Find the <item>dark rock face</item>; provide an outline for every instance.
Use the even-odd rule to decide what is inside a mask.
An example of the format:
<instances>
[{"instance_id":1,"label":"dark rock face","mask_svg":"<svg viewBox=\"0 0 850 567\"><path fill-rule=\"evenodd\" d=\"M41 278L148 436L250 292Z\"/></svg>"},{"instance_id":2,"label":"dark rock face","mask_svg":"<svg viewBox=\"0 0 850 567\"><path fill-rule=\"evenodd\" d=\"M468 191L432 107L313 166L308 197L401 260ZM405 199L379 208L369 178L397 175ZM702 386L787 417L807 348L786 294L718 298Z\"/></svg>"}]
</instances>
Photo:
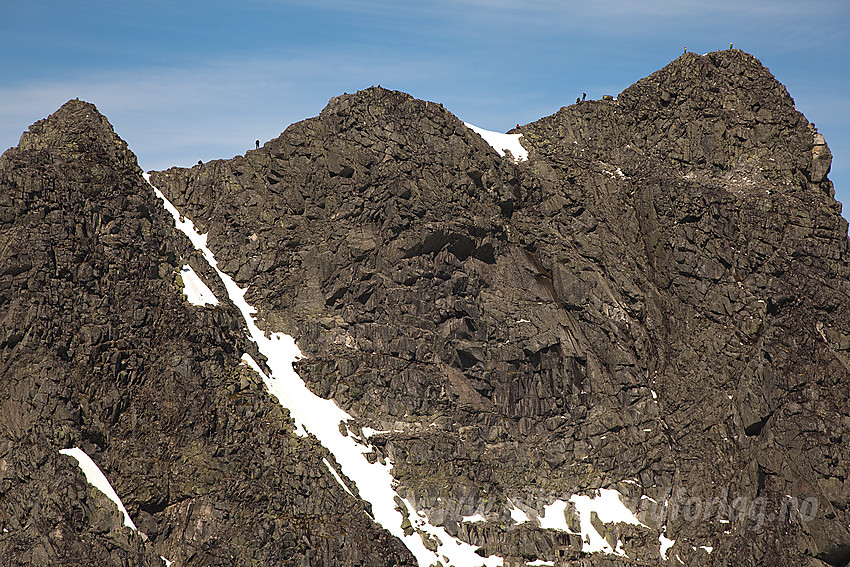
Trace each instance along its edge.
<instances>
[{"instance_id":1,"label":"dark rock face","mask_svg":"<svg viewBox=\"0 0 850 567\"><path fill-rule=\"evenodd\" d=\"M327 453L313 440L292 436L292 421L239 359L242 352L253 352L233 306L205 309L187 304L177 274L180 256L201 268L173 231L173 223L141 176L135 157L93 105L73 100L23 135L20 146L5 153L0 161L0 239L0 371L3 377L0 392L0 555L3 565L162 565L161 554L181 565L288 564L412 564L412 559L400 543L370 521L363 503L346 494L322 465ZM146 539L123 525L123 518L101 492L89 486L74 460L57 452L69 446L81 446L103 470Z\"/></svg>"},{"instance_id":2,"label":"dark rock face","mask_svg":"<svg viewBox=\"0 0 850 567\"><path fill-rule=\"evenodd\" d=\"M152 181L207 237L221 268L245 287L265 329L292 333L305 356L297 370L315 393L334 399L361 424L389 432L372 436L374 458L390 457L399 491L436 525L514 566L540 559L562 565L845 565L850 559L850 444L850 242L828 177L830 151L776 79L751 55L734 50L700 56L689 53L610 100L580 102L517 130L530 154L526 162L504 158L441 106L377 87L333 99L318 117L292 125L280 137L241 157L152 174ZM73 101L34 127L0 160L0 267L0 424L0 500L6 508L0 552L22 564L85 561L154 564L159 553L184 564L412 564L406 549L367 518L365 504L342 491L319 461L328 454L315 440L292 436L292 422L238 359L242 351L257 356L232 305L201 309L185 303L174 273L183 258L214 287L216 278L172 227L121 140L92 106ZM602 488L618 490L643 526L589 519L596 531L628 556L583 553L581 536L539 527L545 505ZM57 448L82 445L107 474L148 541L125 528ZM581 528L572 503L565 519L573 532ZM533 518L516 524L509 510L519 508Z\"/></svg>"}]
</instances>

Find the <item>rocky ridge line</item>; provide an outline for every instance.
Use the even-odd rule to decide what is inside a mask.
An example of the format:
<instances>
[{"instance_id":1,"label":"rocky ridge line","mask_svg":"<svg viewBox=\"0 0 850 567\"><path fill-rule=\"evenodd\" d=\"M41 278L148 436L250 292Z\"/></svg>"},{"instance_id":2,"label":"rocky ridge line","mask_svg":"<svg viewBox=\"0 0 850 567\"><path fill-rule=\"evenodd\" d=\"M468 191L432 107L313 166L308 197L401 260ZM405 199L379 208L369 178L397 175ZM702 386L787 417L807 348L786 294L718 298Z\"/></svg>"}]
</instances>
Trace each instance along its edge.
<instances>
[{"instance_id":1,"label":"rocky ridge line","mask_svg":"<svg viewBox=\"0 0 850 567\"><path fill-rule=\"evenodd\" d=\"M248 368L240 364L241 353L259 354L247 339L237 310L226 301L214 309L193 307L186 301L177 272L182 263L200 264L145 181L133 155L92 104L71 100L52 116L33 125L0 160L0 376L0 551L4 565L162 565L161 555L180 565L232 565L237 556L243 563L413 565L412 557L402 545L369 519L367 507L339 486L321 460L333 458L313 440L295 436L291 419ZM116 507L97 489L90 486L74 460L58 451L79 446L99 466L122 500L140 531L128 529Z\"/></svg>"},{"instance_id":2,"label":"rocky ridge line","mask_svg":"<svg viewBox=\"0 0 850 567\"><path fill-rule=\"evenodd\" d=\"M264 328L293 334L305 356L297 371L317 394L334 399L356 418L349 428L378 423L370 459L391 459L400 493L434 524L514 566L543 561L564 565L748 564L842 566L850 560L847 489L850 356L848 231L828 177L830 150L768 70L747 53L732 51L684 56L610 100L581 102L517 130L530 156L524 163L502 157L442 106L378 87L333 99L318 117L292 125L277 139L238 158L151 174L155 185L205 232L223 270L244 286ZM238 358L245 351L263 364L229 301L211 309L191 307L182 297L176 268L188 262L221 299L227 296L209 269L173 227L142 180L134 157L92 105L72 100L0 158L0 485L0 553L22 564L158 564L160 554L184 564L413 564L401 544L367 519L364 503L346 493L320 461L329 454L314 441L292 435L292 422ZM589 520L596 531L629 557L585 553L580 537L540 526L559 514L569 531L579 531L578 498L599 489L616 489L645 526ZM106 474L148 541L123 527L122 518L58 449L81 445ZM718 500L755 502L764 515L688 517L681 505ZM788 495L818 502L812 517L788 513Z\"/></svg>"}]
</instances>

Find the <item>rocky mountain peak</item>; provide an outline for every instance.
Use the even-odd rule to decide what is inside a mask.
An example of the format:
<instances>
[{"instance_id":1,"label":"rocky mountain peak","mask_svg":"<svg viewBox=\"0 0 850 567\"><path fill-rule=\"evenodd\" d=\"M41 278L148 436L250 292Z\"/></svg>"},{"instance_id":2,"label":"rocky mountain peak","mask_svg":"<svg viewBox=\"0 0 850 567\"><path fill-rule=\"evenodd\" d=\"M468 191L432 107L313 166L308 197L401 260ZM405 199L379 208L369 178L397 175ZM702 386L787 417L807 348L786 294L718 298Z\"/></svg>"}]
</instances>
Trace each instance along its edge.
<instances>
[{"instance_id":1,"label":"rocky mountain peak","mask_svg":"<svg viewBox=\"0 0 850 567\"><path fill-rule=\"evenodd\" d=\"M333 98L315 120L302 122L298 125L321 126L321 131L329 138L337 135L338 141L331 153L344 155L351 154L353 158L365 160L364 167L393 158L402 159L427 160L429 152L435 156L445 153L443 145L448 145L452 159L463 159L473 152L472 148L485 151L489 148L458 119L440 104L416 99L407 93L385 89L378 86ZM284 143L288 134L295 134L289 130L279 139ZM462 140L465 148L453 144ZM330 163L332 174L334 168Z\"/></svg>"},{"instance_id":2,"label":"rocky mountain peak","mask_svg":"<svg viewBox=\"0 0 850 567\"><path fill-rule=\"evenodd\" d=\"M373 114L381 114L396 115L400 119L408 118L419 113L431 103L414 98L409 93L387 89L380 86L373 86L353 93L347 93L331 98L325 108L321 111L320 116L336 114L348 114L354 107L363 106L372 108Z\"/></svg>"},{"instance_id":3,"label":"rocky mountain peak","mask_svg":"<svg viewBox=\"0 0 850 567\"><path fill-rule=\"evenodd\" d=\"M49 152L53 159L69 163L91 163L107 161L121 168L131 168L136 165L135 155L129 150L126 142L116 135L112 126L106 117L101 114L93 104L73 98L48 118L38 121L22 134L18 149L22 151L34 151Z\"/></svg>"},{"instance_id":4,"label":"rocky mountain peak","mask_svg":"<svg viewBox=\"0 0 850 567\"><path fill-rule=\"evenodd\" d=\"M616 163L624 171L648 160L654 161L653 168L691 179L726 179L730 186L751 187L762 182L776 183L793 192L806 182L824 181L831 165L831 155L823 139L796 109L784 86L753 56L737 49L702 54L686 53L660 70L628 87L616 99L584 102L563 108L555 114L524 127L530 141L546 154L560 153L576 157L590 157ZM832 192L831 184L825 190Z\"/></svg>"}]
</instances>

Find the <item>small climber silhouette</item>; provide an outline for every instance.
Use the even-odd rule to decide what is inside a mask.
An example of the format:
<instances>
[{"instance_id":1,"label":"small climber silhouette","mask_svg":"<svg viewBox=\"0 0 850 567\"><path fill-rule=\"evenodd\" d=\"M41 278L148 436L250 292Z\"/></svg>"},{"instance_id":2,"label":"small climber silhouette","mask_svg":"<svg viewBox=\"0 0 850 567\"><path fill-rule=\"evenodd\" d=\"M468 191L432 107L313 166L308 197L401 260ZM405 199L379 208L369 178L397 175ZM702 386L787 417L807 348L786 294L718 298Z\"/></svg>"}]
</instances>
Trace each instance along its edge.
<instances>
[{"instance_id":1,"label":"small climber silhouette","mask_svg":"<svg viewBox=\"0 0 850 567\"><path fill-rule=\"evenodd\" d=\"M582 95L582 101L585 101L586 99L586 95L587 97L586 93L583 92Z\"/></svg>"},{"instance_id":2,"label":"small climber silhouette","mask_svg":"<svg viewBox=\"0 0 850 567\"><path fill-rule=\"evenodd\" d=\"M260 145L260 141L257 139L255 142L256 149L259 149Z\"/></svg>"},{"instance_id":3,"label":"small climber silhouette","mask_svg":"<svg viewBox=\"0 0 850 567\"><path fill-rule=\"evenodd\" d=\"M580 97L577 97L576 102L576 103L580 103L581 101Z\"/></svg>"},{"instance_id":4,"label":"small climber silhouette","mask_svg":"<svg viewBox=\"0 0 850 567\"><path fill-rule=\"evenodd\" d=\"M730 50L733 49L733 43L730 43L729 48Z\"/></svg>"},{"instance_id":5,"label":"small climber silhouette","mask_svg":"<svg viewBox=\"0 0 850 567\"><path fill-rule=\"evenodd\" d=\"M203 161L201 160L199 160L198 163L199 166L202 166L203 165Z\"/></svg>"},{"instance_id":6,"label":"small climber silhouette","mask_svg":"<svg viewBox=\"0 0 850 567\"><path fill-rule=\"evenodd\" d=\"M687 48L688 47L684 46L684 51L682 52L686 54L687 52Z\"/></svg>"},{"instance_id":7,"label":"small climber silhouette","mask_svg":"<svg viewBox=\"0 0 850 567\"><path fill-rule=\"evenodd\" d=\"M518 124L516 124L516 129L519 129L520 127L520 125Z\"/></svg>"}]
</instances>

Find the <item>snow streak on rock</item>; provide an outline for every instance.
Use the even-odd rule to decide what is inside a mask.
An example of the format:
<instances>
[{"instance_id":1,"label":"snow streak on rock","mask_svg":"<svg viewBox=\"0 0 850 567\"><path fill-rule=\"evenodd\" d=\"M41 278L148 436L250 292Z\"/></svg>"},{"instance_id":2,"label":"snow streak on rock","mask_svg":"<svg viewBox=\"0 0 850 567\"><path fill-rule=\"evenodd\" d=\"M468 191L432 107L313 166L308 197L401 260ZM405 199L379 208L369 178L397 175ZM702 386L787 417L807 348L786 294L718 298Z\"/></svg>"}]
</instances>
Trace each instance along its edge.
<instances>
[{"instance_id":1,"label":"snow streak on rock","mask_svg":"<svg viewBox=\"0 0 850 567\"><path fill-rule=\"evenodd\" d=\"M668 550L675 544L675 540L670 539L665 536L666 526L663 530L658 539L660 543L659 550L660 555L663 560L668 560L667 554Z\"/></svg>"},{"instance_id":2,"label":"snow streak on rock","mask_svg":"<svg viewBox=\"0 0 850 567\"><path fill-rule=\"evenodd\" d=\"M117 505L118 509L122 512L124 519L124 525L138 531L122 502L100 469L82 449L76 447L69 449L65 449L58 451L62 454L72 457L77 460L79 466L85 476L87 481L101 492Z\"/></svg>"},{"instance_id":3,"label":"snow streak on rock","mask_svg":"<svg viewBox=\"0 0 850 567\"><path fill-rule=\"evenodd\" d=\"M315 436L333 455L343 474L351 480L362 498L371 503L375 521L404 543L422 567L426 567L440 562L458 567L493 566L502 565L502 559L494 556L483 558L475 554L476 547L452 537L442 529L431 525L407 502L408 513L414 516L419 533L405 534L402 528L403 517L394 500L399 497L393 488L395 481L390 472L392 464L369 463L364 454L371 452L371 447L358 442L353 435L341 433L340 424L353 419L333 401L319 397L312 393L293 369L292 363L302 356L292 337L281 333L267 334L258 327L253 316L256 310L244 300L246 289L241 288L226 274L218 269L216 260L206 244L206 235L199 234L190 220L184 218L159 190L152 186L154 191L174 218L176 227L184 233L216 272L223 283L230 299L243 315L250 336L264 356L271 372L267 376L250 356L244 354L242 359L259 373L268 389L289 412L298 427ZM438 537L440 543L436 553L427 549L420 533Z\"/></svg>"},{"instance_id":4,"label":"snow streak on rock","mask_svg":"<svg viewBox=\"0 0 850 567\"><path fill-rule=\"evenodd\" d=\"M514 503L509 500L510 507L509 512L514 523L517 524L525 523L530 521L529 517L524 511L517 507Z\"/></svg>"},{"instance_id":5,"label":"snow streak on rock","mask_svg":"<svg viewBox=\"0 0 850 567\"><path fill-rule=\"evenodd\" d=\"M219 302L212 292L189 265L184 265L181 269L180 274L184 284L184 293L190 303L197 306L213 305L218 305Z\"/></svg>"},{"instance_id":6,"label":"snow streak on rock","mask_svg":"<svg viewBox=\"0 0 850 567\"><path fill-rule=\"evenodd\" d=\"M327 458L323 458L323 462L341 487L347 492L353 496L354 495L328 460Z\"/></svg>"}]
</instances>

